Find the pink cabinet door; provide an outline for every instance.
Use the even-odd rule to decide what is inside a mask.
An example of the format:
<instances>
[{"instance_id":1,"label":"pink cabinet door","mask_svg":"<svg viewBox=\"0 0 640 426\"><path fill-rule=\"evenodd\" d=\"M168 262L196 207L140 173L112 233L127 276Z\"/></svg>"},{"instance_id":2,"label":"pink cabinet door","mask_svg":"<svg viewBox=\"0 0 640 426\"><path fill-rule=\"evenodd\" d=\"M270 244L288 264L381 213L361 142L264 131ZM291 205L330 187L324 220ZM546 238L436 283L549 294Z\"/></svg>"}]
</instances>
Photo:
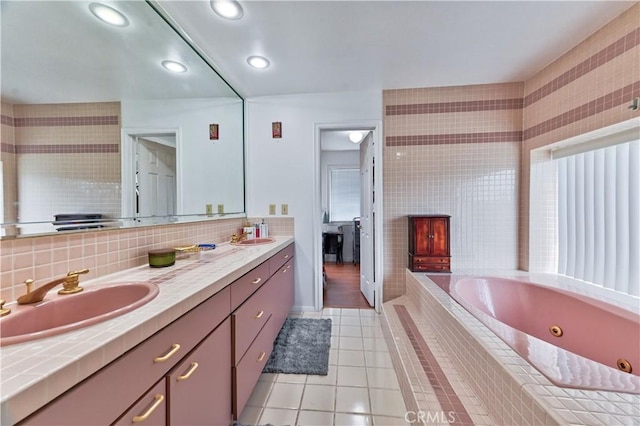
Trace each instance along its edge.
<instances>
[{"instance_id":1,"label":"pink cabinet door","mask_svg":"<svg viewBox=\"0 0 640 426\"><path fill-rule=\"evenodd\" d=\"M113 424L117 426L127 425L138 426L162 426L166 425L167 400L166 383L164 379L159 382L132 406L119 420ZM105 391L104 396L108 398L109 392Z\"/></svg>"},{"instance_id":2,"label":"pink cabinet door","mask_svg":"<svg viewBox=\"0 0 640 426\"><path fill-rule=\"evenodd\" d=\"M271 323L273 330L274 338L278 334L294 303L294 260L290 259L288 262L281 266L277 272L272 277L270 281L273 281L273 286L277 288L275 293L277 297L273 300L274 308L273 317Z\"/></svg>"},{"instance_id":3,"label":"pink cabinet door","mask_svg":"<svg viewBox=\"0 0 640 426\"><path fill-rule=\"evenodd\" d=\"M231 354L229 349L231 341L231 328L230 321L228 317L222 324L199 344L197 348L184 358L181 363L174 368L167 377L169 400L169 425L229 425L231 421Z\"/></svg>"},{"instance_id":4,"label":"pink cabinet door","mask_svg":"<svg viewBox=\"0 0 640 426\"><path fill-rule=\"evenodd\" d=\"M246 352L244 356L238 365L233 367L233 409L234 419L238 419L252 392L273 349L274 335L272 331L272 326L269 319L263 328Z\"/></svg>"}]
</instances>

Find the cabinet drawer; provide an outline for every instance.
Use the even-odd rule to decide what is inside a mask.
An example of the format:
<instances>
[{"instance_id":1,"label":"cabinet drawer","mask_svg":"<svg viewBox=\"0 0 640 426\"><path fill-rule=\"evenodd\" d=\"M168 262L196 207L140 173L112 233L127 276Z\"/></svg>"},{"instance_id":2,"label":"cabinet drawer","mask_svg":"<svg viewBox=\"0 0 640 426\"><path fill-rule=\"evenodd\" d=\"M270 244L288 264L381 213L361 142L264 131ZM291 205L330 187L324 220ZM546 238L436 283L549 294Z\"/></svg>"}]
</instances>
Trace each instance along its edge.
<instances>
[{"instance_id":1,"label":"cabinet drawer","mask_svg":"<svg viewBox=\"0 0 640 426\"><path fill-rule=\"evenodd\" d=\"M242 305L232 315L233 343L233 365L238 365L246 351L265 324L274 312L276 293L277 288L275 283L272 278L257 291Z\"/></svg>"},{"instance_id":2,"label":"cabinet drawer","mask_svg":"<svg viewBox=\"0 0 640 426\"><path fill-rule=\"evenodd\" d=\"M269 320L251 345L238 365L233 368L233 418L237 420L252 392L273 349L273 343L275 338Z\"/></svg>"},{"instance_id":3,"label":"cabinet drawer","mask_svg":"<svg viewBox=\"0 0 640 426\"><path fill-rule=\"evenodd\" d=\"M270 275L270 261L266 261L260 265L241 277L231 285L231 309L232 311L242 304L245 300L265 283L268 279Z\"/></svg>"},{"instance_id":4,"label":"cabinet drawer","mask_svg":"<svg viewBox=\"0 0 640 426\"><path fill-rule=\"evenodd\" d=\"M181 317L64 394L26 420L23 424L71 425L110 424L161 377L167 372L230 314L230 289L225 288ZM96 407L95 396L103 394L108 389L108 398Z\"/></svg>"},{"instance_id":5,"label":"cabinet drawer","mask_svg":"<svg viewBox=\"0 0 640 426\"><path fill-rule=\"evenodd\" d=\"M414 256L413 259L414 264L447 264L447 266L450 262L450 258L448 257L443 257L421 256Z\"/></svg>"},{"instance_id":6,"label":"cabinet drawer","mask_svg":"<svg viewBox=\"0 0 640 426\"><path fill-rule=\"evenodd\" d=\"M413 266L412 271L427 272L450 272L450 268L449 264L426 264L414 263Z\"/></svg>"},{"instance_id":7,"label":"cabinet drawer","mask_svg":"<svg viewBox=\"0 0 640 426\"><path fill-rule=\"evenodd\" d=\"M269 262L270 266L270 275L274 274L287 262L294 256L294 244L291 244L270 258Z\"/></svg>"},{"instance_id":8,"label":"cabinet drawer","mask_svg":"<svg viewBox=\"0 0 640 426\"><path fill-rule=\"evenodd\" d=\"M160 381L134 404L119 420L114 423L115 426L134 425L163 426L167 424L166 420L167 408L167 400L166 383L164 379ZM104 392L105 397L110 397L109 392Z\"/></svg>"}]
</instances>

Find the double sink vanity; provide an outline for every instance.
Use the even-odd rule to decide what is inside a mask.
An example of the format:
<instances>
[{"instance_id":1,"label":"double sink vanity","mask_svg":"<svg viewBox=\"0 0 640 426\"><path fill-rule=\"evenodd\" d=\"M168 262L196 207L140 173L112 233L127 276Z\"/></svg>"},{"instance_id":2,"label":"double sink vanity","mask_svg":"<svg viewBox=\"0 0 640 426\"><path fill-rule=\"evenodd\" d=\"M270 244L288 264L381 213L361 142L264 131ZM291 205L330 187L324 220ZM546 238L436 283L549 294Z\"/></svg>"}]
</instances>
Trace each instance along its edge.
<instances>
[{"instance_id":1,"label":"double sink vanity","mask_svg":"<svg viewBox=\"0 0 640 426\"><path fill-rule=\"evenodd\" d=\"M3 337L0 360L2 380L1 399L1 423L30 425L185 424L228 425L240 415L270 355L274 341L294 302L293 238L279 236L264 244L239 245L223 244L206 256L191 255L168 268L138 267L82 283L84 291L74 295L58 296L51 290L45 300L62 312L78 312L81 325L52 332L59 324L52 320L54 313L46 312L37 318L24 313L31 305L13 305L14 311L0 320L0 328L14 316L19 323L40 322L47 324L41 331L33 325L14 336ZM83 318L87 311L94 312L96 306L106 306L96 316L102 319L98 322Z\"/></svg>"}]
</instances>

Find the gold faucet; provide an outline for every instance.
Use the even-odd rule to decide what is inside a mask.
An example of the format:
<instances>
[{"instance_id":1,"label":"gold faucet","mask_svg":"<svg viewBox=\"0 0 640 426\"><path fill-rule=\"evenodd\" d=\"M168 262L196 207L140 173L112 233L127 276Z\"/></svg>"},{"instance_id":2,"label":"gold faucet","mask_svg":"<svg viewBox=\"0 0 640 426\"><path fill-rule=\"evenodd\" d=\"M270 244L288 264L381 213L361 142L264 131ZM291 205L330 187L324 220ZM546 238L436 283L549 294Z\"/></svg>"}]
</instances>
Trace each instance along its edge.
<instances>
[{"instance_id":1,"label":"gold faucet","mask_svg":"<svg viewBox=\"0 0 640 426\"><path fill-rule=\"evenodd\" d=\"M4 305L6 303L5 300L0 299L0 317L3 317L11 313L11 309L9 308L5 308Z\"/></svg>"},{"instance_id":2,"label":"gold faucet","mask_svg":"<svg viewBox=\"0 0 640 426\"><path fill-rule=\"evenodd\" d=\"M77 293L83 291L83 288L79 286L79 275L88 273L90 269L84 269L77 271L69 271L65 277L57 279L45 284L33 291L31 289L34 280L28 279L24 281L27 287L27 293L21 296L17 300L17 304L28 304L37 303L43 300L49 290L63 283L63 289L59 290L58 294L64 295Z\"/></svg>"},{"instance_id":3,"label":"gold faucet","mask_svg":"<svg viewBox=\"0 0 640 426\"><path fill-rule=\"evenodd\" d=\"M243 231L240 235L234 234L231 237L231 243L237 243L246 239L247 239L247 235L249 234Z\"/></svg>"}]
</instances>

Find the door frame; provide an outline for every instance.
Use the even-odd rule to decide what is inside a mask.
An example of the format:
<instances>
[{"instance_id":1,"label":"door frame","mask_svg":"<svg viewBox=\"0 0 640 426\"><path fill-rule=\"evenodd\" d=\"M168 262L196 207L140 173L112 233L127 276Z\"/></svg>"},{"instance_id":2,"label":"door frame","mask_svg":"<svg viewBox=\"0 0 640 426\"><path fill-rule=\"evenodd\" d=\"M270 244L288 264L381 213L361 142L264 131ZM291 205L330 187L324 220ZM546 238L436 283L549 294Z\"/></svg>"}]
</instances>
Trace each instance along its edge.
<instances>
[{"instance_id":1,"label":"door frame","mask_svg":"<svg viewBox=\"0 0 640 426\"><path fill-rule=\"evenodd\" d=\"M181 146L182 142L181 133L181 129L179 128L121 128L121 216L124 218L131 218L135 217L135 196L134 163L136 156L134 139L140 137L146 137L151 139L155 136L171 134L175 135L176 141L176 214L179 215L183 214L182 185L182 165Z\"/></svg>"},{"instance_id":2,"label":"door frame","mask_svg":"<svg viewBox=\"0 0 640 426\"><path fill-rule=\"evenodd\" d=\"M374 188L376 201L373 208L375 236L374 243L374 255L376 259L374 271L375 276L374 287L374 310L380 314L383 297L383 230L383 155L382 120L358 120L348 122L314 123L314 185L312 222L313 226L313 248L312 252L313 258L315 301L315 309L319 312L323 307L322 256L322 237L321 162L321 130L369 130L373 132L372 136L374 144L374 155L376 159L375 168L375 179Z\"/></svg>"}]
</instances>

